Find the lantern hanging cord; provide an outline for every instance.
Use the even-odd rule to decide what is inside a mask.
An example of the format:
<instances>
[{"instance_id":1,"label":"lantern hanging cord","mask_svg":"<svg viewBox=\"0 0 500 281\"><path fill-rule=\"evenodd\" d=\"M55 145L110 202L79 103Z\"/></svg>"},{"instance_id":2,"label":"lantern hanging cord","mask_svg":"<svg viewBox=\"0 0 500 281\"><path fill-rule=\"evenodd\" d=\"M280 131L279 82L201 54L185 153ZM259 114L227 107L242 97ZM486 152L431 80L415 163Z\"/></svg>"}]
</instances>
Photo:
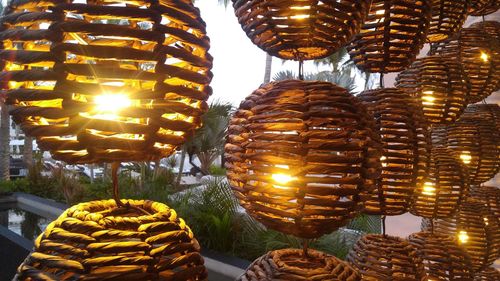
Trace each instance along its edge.
<instances>
[{"instance_id":1,"label":"lantern hanging cord","mask_svg":"<svg viewBox=\"0 0 500 281\"><path fill-rule=\"evenodd\" d=\"M379 84L380 88L382 88L383 90L384 86L384 74L382 73L380 73L380 78L379 82L380 86Z\"/></svg>"},{"instance_id":2,"label":"lantern hanging cord","mask_svg":"<svg viewBox=\"0 0 500 281\"><path fill-rule=\"evenodd\" d=\"M299 75L299 80L304 80L303 69L303 60L299 60L299 72L298 77Z\"/></svg>"},{"instance_id":3,"label":"lantern hanging cord","mask_svg":"<svg viewBox=\"0 0 500 281\"><path fill-rule=\"evenodd\" d=\"M306 259L309 258L308 252L309 244L309 239L303 239L303 244L302 242L303 250L303 254Z\"/></svg>"},{"instance_id":4,"label":"lantern hanging cord","mask_svg":"<svg viewBox=\"0 0 500 281\"><path fill-rule=\"evenodd\" d=\"M118 208L134 209L135 210L146 215L151 215L150 213L143 209L139 207L131 205L127 202L126 204L123 203L119 197L118 173L118 171L120 164L119 162L113 162L112 165L112 175L113 193L113 197L115 201Z\"/></svg>"},{"instance_id":5,"label":"lantern hanging cord","mask_svg":"<svg viewBox=\"0 0 500 281\"><path fill-rule=\"evenodd\" d=\"M386 216L384 215L381 216L381 220L382 232L383 236L386 236Z\"/></svg>"},{"instance_id":6,"label":"lantern hanging cord","mask_svg":"<svg viewBox=\"0 0 500 281\"><path fill-rule=\"evenodd\" d=\"M434 233L434 223L433 219L430 219L430 230L433 235Z\"/></svg>"}]
</instances>

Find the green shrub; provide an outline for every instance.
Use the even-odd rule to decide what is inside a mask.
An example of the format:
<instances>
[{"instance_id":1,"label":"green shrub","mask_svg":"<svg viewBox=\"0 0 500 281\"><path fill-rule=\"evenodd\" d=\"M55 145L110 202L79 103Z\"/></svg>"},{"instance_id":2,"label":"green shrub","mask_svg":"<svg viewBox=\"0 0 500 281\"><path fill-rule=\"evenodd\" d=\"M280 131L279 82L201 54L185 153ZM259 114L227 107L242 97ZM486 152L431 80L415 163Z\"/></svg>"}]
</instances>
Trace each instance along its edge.
<instances>
[{"instance_id":1,"label":"green shrub","mask_svg":"<svg viewBox=\"0 0 500 281\"><path fill-rule=\"evenodd\" d=\"M217 165L211 165L209 169L210 176L211 175L216 175L225 176L226 174L226 169Z\"/></svg>"}]
</instances>

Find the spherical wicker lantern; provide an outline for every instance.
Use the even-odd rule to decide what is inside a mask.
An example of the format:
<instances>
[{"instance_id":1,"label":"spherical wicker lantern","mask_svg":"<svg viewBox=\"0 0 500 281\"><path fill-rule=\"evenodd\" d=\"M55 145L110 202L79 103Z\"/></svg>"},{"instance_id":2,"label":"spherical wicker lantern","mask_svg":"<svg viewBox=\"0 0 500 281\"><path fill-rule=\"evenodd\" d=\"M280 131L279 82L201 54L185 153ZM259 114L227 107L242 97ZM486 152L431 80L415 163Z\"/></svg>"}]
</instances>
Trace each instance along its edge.
<instances>
[{"instance_id":1,"label":"spherical wicker lantern","mask_svg":"<svg viewBox=\"0 0 500 281\"><path fill-rule=\"evenodd\" d=\"M500 132L500 106L497 104L472 104L467 107L463 114L464 118L474 118L479 120L483 122L492 122L497 129L497 132Z\"/></svg>"},{"instance_id":2,"label":"spherical wicker lantern","mask_svg":"<svg viewBox=\"0 0 500 281\"><path fill-rule=\"evenodd\" d=\"M491 186L481 186L475 185L477 186L471 186L471 196L485 202L488 208L499 221L500 224L500 188Z\"/></svg>"},{"instance_id":3,"label":"spherical wicker lantern","mask_svg":"<svg viewBox=\"0 0 500 281\"><path fill-rule=\"evenodd\" d=\"M432 10L432 18L429 31L426 39L430 42L438 42L446 39L456 34L462 27L468 15L469 4L469 0L431 0Z\"/></svg>"},{"instance_id":4,"label":"spherical wicker lantern","mask_svg":"<svg viewBox=\"0 0 500 281\"><path fill-rule=\"evenodd\" d=\"M463 112L467 104L469 97L470 86L462 66L460 63L436 56L430 56L416 60L407 70L400 73L396 79L396 87L408 92L421 101L423 108L424 114L428 122L434 124L444 124L454 122Z\"/></svg>"},{"instance_id":5,"label":"spherical wicker lantern","mask_svg":"<svg viewBox=\"0 0 500 281\"><path fill-rule=\"evenodd\" d=\"M124 203L143 209L152 214L145 215L129 208L125 209L117 208L114 200L106 200L78 204L65 211L58 219L51 223L35 242L34 252L29 255L18 270L17 280L183 280L207 280L207 273L198 243L190 229L182 219L178 218L176 212L163 204L155 202L130 200Z\"/></svg>"},{"instance_id":6,"label":"spherical wicker lantern","mask_svg":"<svg viewBox=\"0 0 500 281\"><path fill-rule=\"evenodd\" d=\"M454 238L449 236L428 232L420 232L409 235L409 243L416 249L417 257L422 261L424 268L424 278L420 280L472 280L473 273L469 255L459 246Z\"/></svg>"},{"instance_id":7,"label":"spherical wicker lantern","mask_svg":"<svg viewBox=\"0 0 500 281\"><path fill-rule=\"evenodd\" d=\"M372 235L366 235L359 239L349 253L347 259L360 274L362 280L378 280L382 281L399 280L422 280L423 273L423 269L421 261L418 257L415 248L411 246L408 242L400 238L384 235L370 234Z\"/></svg>"},{"instance_id":8,"label":"spherical wicker lantern","mask_svg":"<svg viewBox=\"0 0 500 281\"><path fill-rule=\"evenodd\" d=\"M269 54L283 59L304 60L318 59L326 57L334 53L341 47L350 41L353 35L358 33L369 9L370 0L347 0L306 2L299 0L290 0L286 1L276 0L267 1L259 0L232 0L236 16L243 29L252 42Z\"/></svg>"},{"instance_id":9,"label":"spherical wicker lantern","mask_svg":"<svg viewBox=\"0 0 500 281\"><path fill-rule=\"evenodd\" d=\"M360 33L356 35L351 43L347 48L352 59L357 66L364 71L380 73L396 72L401 71L410 65L414 60L425 42L430 25L431 15L431 0L420 0L416 1L408 0L373 0L368 16L362 28Z\"/></svg>"},{"instance_id":10,"label":"spherical wicker lantern","mask_svg":"<svg viewBox=\"0 0 500 281\"><path fill-rule=\"evenodd\" d=\"M469 14L473 16L483 16L494 13L495 12L500 8L500 2L497 0L471 0L471 8Z\"/></svg>"},{"instance_id":11,"label":"spherical wicker lantern","mask_svg":"<svg viewBox=\"0 0 500 281\"><path fill-rule=\"evenodd\" d=\"M479 272L474 275L474 281L500 281L500 272L499 270L492 267L488 267L488 268L483 270L480 272Z\"/></svg>"},{"instance_id":12,"label":"spherical wicker lantern","mask_svg":"<svg viewBox=\"0 0 500 281\"><path fill-rule=\"evenodd\" d=\"M200 117L207 108L206 101L212 90L208 85L211 79L211 56L207 53L209 40L205 33L205 23L201 20L198 9L193 6L189 0L171 1L84 1L10 1L1 20L3 28L0 32L2 43L0 55L3 71L0 75L0 86L9 103L13 105L13 118L27 134L36 138L41 149L51 151L53 158L72 163L80 163L126 161L153 161L169 155L200 126Z\"/></svg>"},{"instance_id":13,"label":"spherical wicker lantern","mask_svg":"<svg viewBox=\"0 0 500 281\"><path fill-rule=\"evenodd\" d=\"M470 26L471 28L475 28L482 29L496 40L500 40L500 22L496 21L480 21L475 23Z\"/></svg>"},{"instance_id":14,"label":"spherical wicker lantern","mask_svg":"<svg viewBox=\"0 0 500 281\"><path fill-rule=\"evenodd\" d=\"M264 85L243 101L231 120L225 150L227 174L231 186L241 204L250 215L268 227L289 234L305 238L317 238L346 224L348 220L354 217L361 206L360 194L374 187L374 180L380 175L380 148L373 118L359 100L342 88L328 82L288 80Z\"/></svg>"},{"instance_id":15,"label":"spherical wicker lantern","mask_svg":"<svg viewBox=\"0 0 500 281\"><path fill-rule=\"evenodd\" d=\"M444 41L435 44L431 50L431 54L441 56L446 60L458 62L462 64L471 84L471 89L469 103L475 103L482 100L498 89L500 77L500 67L496 67L500 64L500 58L499 47L495 39L482 29L469 27L471 28L464 28L454 37Z\"/></svg>"},{"instance_id":16,"label":"spherical wicker lantern","mask_svg":"<svg viewBox=\"0 0 500 281\"><path fill-rule=\"evenodd\" d=\"M241 281L249 281L272 280L280 281L297 280L320 280L343 281L357 281L361 280L358 273L347 263L333 256L311 249L307 253L307 257L305 257L303 251L298 249L281 249L283 250L272 251L260 257L253 262L241 277L236 280Z\"/></svg>"},{"instance_id":17,"label":"spherical wicker lantern","mask_svg":"<svg viewBox=\"0 0 500 281\"><path fill-rule=\"evenodd\" d=\"M377 181L377 187L371 195L364 201L364 212L373 215L399 215L407 212L412 194L418 181L423 179L428 173L430 149L431 148L429 136L423 115L420 104L404 92L395 88L387 88L383 89L371 90L363 92L357 96L366 106L370 113L374 116L383 147L381 160L382 166L382 175Z\"/></svg>"},{"instance_id":18,"label":"spherical wicker lantern","mask_svg":"<svg viewBox=\"0 0 500 281\"><path fill-rule=\"evenodd\" d=\"M479 271L491 265L500 255L500 225L497 219L489 209L484 201L469 198L462 203L457 213L449 218L434 220L434 232L446 235L457 237L460 245L468 252L471 257L472 264L475 271Z\"/></svg>"},{"instance_id":19,"label":"spherical wicker lantern","mask_svg":"<svg viewBox=\"0 0 500 281\"><path fill-rule=\"evenodd\" d=\"M480 184L489 180L495 176L500 171L500 152L497 145L500 137L499 133L493 123L486 120L481 120L474 118L468 118L466 116L459 119L456 123L452 124L447 127L447 147L452 150L455 156L462 161L469 171L469 180L471 184Z\"/></svg>"},{"instance_id":20,"label":"spherical wicker lantern","mask_svg":"<svg viewBox=\"0 0 500 281\"><path fill-rule=\"evenodd\" d=\"M429 174L422 184L418 184L412 199L410 210L413 215L429 218L439 218L448 217L454 214L465 197L469 188L467 176L467 169L457 160L453 157L452 152L445 148L433 147L431 154Z\"/></svg>"}]
</instances>

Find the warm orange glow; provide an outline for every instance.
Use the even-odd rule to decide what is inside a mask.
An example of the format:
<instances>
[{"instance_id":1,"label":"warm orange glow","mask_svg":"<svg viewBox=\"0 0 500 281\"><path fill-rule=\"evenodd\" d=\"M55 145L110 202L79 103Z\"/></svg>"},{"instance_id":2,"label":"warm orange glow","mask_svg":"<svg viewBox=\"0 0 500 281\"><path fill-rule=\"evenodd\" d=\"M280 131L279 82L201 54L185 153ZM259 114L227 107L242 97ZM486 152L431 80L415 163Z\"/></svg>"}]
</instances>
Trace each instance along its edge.
<instances>
[{"instance_id":1,"label":"warm orange glow","mask_svg":"<svg viewBox=\"0 0 500 281\"><path fill-rule=\"evenodd\" d=\"M387 167L387 163L383 162L388 159L384 156L381 156L380 160L382 164L383 167Z\"/></svg>"},{"instance_id":2,"label":"warm orange glow","mask_svg":"<svg viewBox=\"0 0 500 281\"><path fill-rule=\"evenodd\" d=\"M377 15L381 15L385 14L385 10L381 9L383 10L378 10L374 13Z\"/></svg>"},{"instance_id":3,"label":"warm orange glow","mask_svg":"<svg viewBox=\"0 0 500 281\"><path fill-rule=\"evenodd\" d=\"M425 105L434 105L435 100L436 100L434 96L433 97L434 92L432 91L423 91L422 94L422 104Z\"/></svg>"},{"instance_id":4,"label":"warm orange glow","mask_svg":"<svg viewBox=\"0 0 500 281\"><path fill-rule=\"evenodd\" d=\"M490 225L489 224L488 219L489 218L485 217L483 219L486 226Z\"/></svg>"},{"instance_id":5,"label":"warm orange glow","mask_svg":"<svg viewBox=\"0 0 500 281\"><path fill-rule=\"evenodd\" d=\"M483 52L481 52L480 58L482 58L480 59L484 61L482 62L488 62L489 60L489 55L487 53Z\"/></svg>"},{"instance_id":6,"label":"warm orange glow","mask_svg":"<svg viewBox=\"0 0 500 281\"><path fill-rule=\"evenodd\" d=\"M464 164L470 164L472 159L472 156L471 156L469 151L463 151L461 155L460 154L460 158Z\"/></svg>"},{"instance_id":7,"label":"warm orange glow","mask_svg":"<svg viewBox=\"0 0 500 281\"><path fill-rule=\"evenodd\" d=\"M291 176L286 174L279 173L277 174L273 174L272 177L273 180L280 184L286 184L295 179Z\"/></svg>"},{"instance_id":8,"label":"warm orange glow","mask_svg":"<svg viewBox=\"0 0 500 281\"><path fill-rule=\"evenodd\" d=\"M462 244L464 244L468 242L469 238L469 237L466 231L460 231L458 235L459 242Z\"/></svg>"},{"instance_id":9,"label":"warm orange glow","mask_svg":"<svg viewBox=\"0 0 500 281\"><path fill-rule=\"evenodd\" d=\"M118 111L131 106L131 101L127 95L121 94L104 94L95 97L94 102L96 105L95 109L101 113L115 113Z\"/></svg>"},{"instance_id":10,"label":"warm orange glow","mask_svg":"<svg viewBox=\"0 0 500 281\"><path fill-rule=\"evenodd\" d=\"M430 182L425 182L423 188L422 194L424 195L431 196L435 196L436 194L436 188L434 187L434 183Z\"/></svg>"},{"instance_id":11,"label":"warm orange glow","mask_svg":"<svg viewBox=\"0 0 500 281\"><path fill-rule=\"evenodd\" d=\"M294 16L289 17L292 19L298 19L298 20L310 18L310 15L296 15Z\"/></svg>"}]
</instances>

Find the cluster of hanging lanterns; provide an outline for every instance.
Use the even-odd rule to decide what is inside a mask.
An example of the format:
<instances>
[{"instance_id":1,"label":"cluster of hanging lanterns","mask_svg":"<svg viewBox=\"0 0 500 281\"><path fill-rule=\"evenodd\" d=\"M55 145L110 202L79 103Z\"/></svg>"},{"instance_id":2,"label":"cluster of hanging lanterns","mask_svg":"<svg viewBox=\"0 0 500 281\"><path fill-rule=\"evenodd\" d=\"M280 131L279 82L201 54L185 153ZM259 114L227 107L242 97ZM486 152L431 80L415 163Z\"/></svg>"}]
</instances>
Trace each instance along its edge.
<instances>
[{"instance_id":1,"label":"cluster of hanging lanterns","mask_svg":"<svg viewBox=\"0 0 500 281\"><path fill-rule=\"evenodd\" d=\"M228 181L238 200L247 213L270 229L304 238L304 249L284 249L267 253L253 262L239 280L392 280L391 275L407 280L472 280L485 280L496 273L487 268L500 256L500 232L498 218L498 190L481 186L500 170L499 111L496 105L467 105L481 101L500 88L499 23L486 21L461 30L467 15L486 15L500 8L496 0L459 1L439 0L347 0L314 2L299 0L232 0L238 21L251 41L272 56L299 61L301 70L303 61L324 58L346 46L353 62L362 70L372 73L400 72L395 88L372 89L355 96L332 82L289 80L262 85L243 101L230 122L225 150ZM82 4L78 1L61 2L11 1L3 17L0 85L12 110L13 119L57 159L72 163L113 162L115 199L83 203L72 207L46 229L36 242L34 251L19 268L19 280L116 280L133 276L133 280L206 280L207 274L196 238L182 219L169 207L152 201L119 200L116 174L119 161L152 161L172 154L199 126L209 98L212 62L205 25L191 1L102 1ZM308 248L307 241L335 231L361 212L382 216L383 234L363 236L349 253L347 262ZM385 217L408 212L428 219L423 231L405 240L385 235ZM430 55L416 60L425 42L432 43Z\"/></svg>"}]
</instances>

